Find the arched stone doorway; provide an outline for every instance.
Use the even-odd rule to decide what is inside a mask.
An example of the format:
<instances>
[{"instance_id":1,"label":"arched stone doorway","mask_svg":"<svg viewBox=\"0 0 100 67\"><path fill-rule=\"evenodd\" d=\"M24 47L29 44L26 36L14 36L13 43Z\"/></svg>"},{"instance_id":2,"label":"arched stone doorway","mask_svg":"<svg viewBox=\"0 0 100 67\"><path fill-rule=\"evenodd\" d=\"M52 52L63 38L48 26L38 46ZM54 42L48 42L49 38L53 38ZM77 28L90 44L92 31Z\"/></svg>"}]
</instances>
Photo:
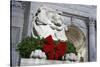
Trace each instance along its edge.
<instances>
[{"instance_id":1,"label":"arched stone doorway","mask_svg":"<svg viewBox=\"0 0 100 67\"><path fill-rule=\"evenodd\" d=\"M86 38L84 34L81 29L80 29L76 26L72 24L73 25L68 26L68 31L65 31L66 35L67 36L69 41L73 43L76 48L76 50L81 58L82 56L83 58L84 61L88 61L88 49L87 51L88 48L86 44L87 40L86 42Z\"/></svg>"}]
</instances>

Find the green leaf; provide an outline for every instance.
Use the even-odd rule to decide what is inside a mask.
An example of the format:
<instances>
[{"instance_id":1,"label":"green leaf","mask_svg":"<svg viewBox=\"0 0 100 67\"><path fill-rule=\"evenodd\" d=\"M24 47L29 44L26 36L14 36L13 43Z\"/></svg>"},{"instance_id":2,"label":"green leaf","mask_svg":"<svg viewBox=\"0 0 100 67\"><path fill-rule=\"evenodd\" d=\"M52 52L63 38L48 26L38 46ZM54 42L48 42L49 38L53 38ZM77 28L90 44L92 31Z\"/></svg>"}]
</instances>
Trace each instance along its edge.
<instances>
[{"instance_id":1,"label":"green leaf","mask_svg":"<svg viewBox=\"0 0 100 67\"><path fill-rule=\"evenodd\" d=\"M41 49L43 46L42 38L41 40L39 36L37 38L29 37L24 38L18 45L17 47L17 51L19 51L21 57L25 58L29 58L30 55L32 51L36 50L37 49Z\"/></svg>"},{"instance_id":2,"label":"green leaf","mask_svg":"<svg viewBox=\"0 0 100 67\"><path fill-rule=\"evenodd\" d=\"M67 42L68 44L68 53L75 53L76 55L76 47L75 49L74 44L69 41Z\"/></svg>"}]
</instances>

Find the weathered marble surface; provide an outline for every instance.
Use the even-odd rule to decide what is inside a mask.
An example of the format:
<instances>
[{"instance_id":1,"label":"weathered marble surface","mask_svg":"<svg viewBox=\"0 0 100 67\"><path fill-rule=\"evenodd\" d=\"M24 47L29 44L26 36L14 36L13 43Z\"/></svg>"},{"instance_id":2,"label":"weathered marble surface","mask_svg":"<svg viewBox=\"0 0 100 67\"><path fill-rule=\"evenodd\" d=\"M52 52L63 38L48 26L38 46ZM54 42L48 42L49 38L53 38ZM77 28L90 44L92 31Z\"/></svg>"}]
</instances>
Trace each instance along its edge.
<instances>
[{"instance_id":1,"label":"weathered marble surface","mask_svg":"<svg viewBox=\"0 0 100 67\"><path fill-rule=\"evenodd\" d=\"M50 35L51 35L54 40L55 40L67 41L67 38L65 34L65 30L68 30L64 28L64 24L62 20L64 20L62 18L56 10L54 12L53 8L52 11L46 7L44 6L43 6L39 8L37 12L37 14L34 18L34 21L32 22L33 24L33 29L34 27L36 31L38 36L42 37L40 38L45 38ZM33 34L34 34L34 33L32 30Z\"/></svg>"},{"instance_id":2,"label":"weathered marble surface","mask_svg":"<svg viewBox=\"0 0 100 67\"><path fill-rule=\"evenodd\" d=\"M32 66L39 65L52 64L64 64L68 63L66 64L70 63L74 63L76 62L64 61L60 61L56 60L58 61L54 60L50 60L40 59L29 59L21 58L21 62L20 66Z\"/></svg>"}]
</instances>

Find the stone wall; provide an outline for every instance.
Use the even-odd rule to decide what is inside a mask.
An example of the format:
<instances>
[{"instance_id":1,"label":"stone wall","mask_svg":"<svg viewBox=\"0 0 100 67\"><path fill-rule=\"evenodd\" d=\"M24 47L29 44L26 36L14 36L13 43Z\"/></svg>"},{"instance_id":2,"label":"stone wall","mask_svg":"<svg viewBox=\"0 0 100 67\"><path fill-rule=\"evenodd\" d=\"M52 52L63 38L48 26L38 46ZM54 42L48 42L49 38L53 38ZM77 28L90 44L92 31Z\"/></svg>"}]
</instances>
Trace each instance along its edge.
<instances>
[{"instance_id":1,"label":"stone wall","mask_svg":"<svg viewBox=\"0 0 100 67\"><path fill-rule=\"evenodd\" d=\"M11 57L12 55L11 60L11 65L14 66L19 64L19 55L17 51L16 52L16 47L18 44L22 39L23 38L26 36L27 32L27 29L28 25L27 27L28 23L28 18L29 12L28 14L29 10L27 9L31 8L29 6L29 2L21 2L11 1L11 6L10 4L11 8L11 14L10 12L11 16L10 14L11 22L9 23L11 23L10 27L11 31Z\"/></svg>"}]
</instances>

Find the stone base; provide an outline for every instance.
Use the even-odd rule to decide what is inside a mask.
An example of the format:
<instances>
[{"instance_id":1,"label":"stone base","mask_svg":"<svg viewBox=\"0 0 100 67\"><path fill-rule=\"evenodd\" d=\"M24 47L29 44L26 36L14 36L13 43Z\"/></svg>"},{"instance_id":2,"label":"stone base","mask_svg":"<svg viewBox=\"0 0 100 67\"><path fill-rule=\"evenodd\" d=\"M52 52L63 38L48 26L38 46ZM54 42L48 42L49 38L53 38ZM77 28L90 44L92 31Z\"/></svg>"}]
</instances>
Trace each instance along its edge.
<instances>
[{"instance_id":1,"label":"stone base","mask_svg":"<svg viewBox=\"0 0 100 67\"><path fill-rule=\"evenodd\" d=\"M31 59L21 58L21 62L20 66L31 66L38 65L42 65L55 64L62 64L67 63L71 63L73 62L67 61L62 61L50 60L41 59L37 59L29 58Z\"/></svg>"}]
</instances>

